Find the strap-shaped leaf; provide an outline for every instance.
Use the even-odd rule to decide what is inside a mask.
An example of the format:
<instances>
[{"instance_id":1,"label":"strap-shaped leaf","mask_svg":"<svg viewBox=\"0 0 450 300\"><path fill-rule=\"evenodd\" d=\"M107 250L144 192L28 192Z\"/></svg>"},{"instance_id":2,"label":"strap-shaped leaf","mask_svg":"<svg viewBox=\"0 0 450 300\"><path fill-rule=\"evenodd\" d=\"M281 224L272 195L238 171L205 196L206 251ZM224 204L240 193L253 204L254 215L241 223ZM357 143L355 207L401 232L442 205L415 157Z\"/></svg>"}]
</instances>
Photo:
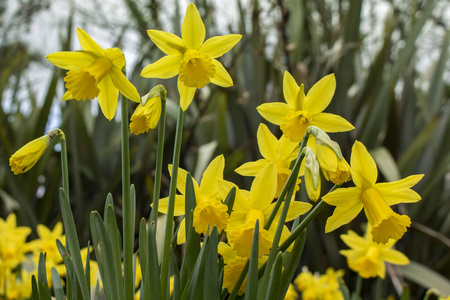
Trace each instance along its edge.
<instances>
[{"instance_id":1,"label":"strap-shaped leaf","mask_svg":"<svg viewBox=\"0 0 450 300\"><path fill-rule=\"evenodd\" d=\"M53 285L53 289L55 296L56 300L65 300L64 290L62 285L61 283L61 279L55 267L52 267L51 269L52 281Z\"/></svg>"},{"instance_id":2,"label":"strap-shaped leaf","mask_svg":"<svg viewBox=\"0 0 450 300\"><path fill-rule=\"evenodd\" d=\"M258 269L259 247L259 219L257 219L256 222L253 236L251 252L249 264L247 283L245 296L245 300L256 300L258 291Z\"/></svg>"},{"instance_id":3,"label":"strap-shaped leaf","mask_svg":"<svg viewBox=\"0 0 450 300\"><path fill-rule=\"evenodd\" d=\"M219 290L221 286L219 282L218 253L218 238L217 227L214 227L209 240L206 251L206 265L204 274L204 278L203 299L219 299Z\"/></svg>"},{"instance_id":4,"label":"strap-shaped leaf","mask_svg":"<svg viewBox=\"0 0 450 300\"><path fill-rule=\"evenodd\" d=\"M38 268L38 278L39 296L41 300L51 300L50 290L49 289L47 280L46 267L46 255L41 252L39 257Z\"/></svg>"},{"instance_id":5,"label":"strap-shaped leaf","mask_svg":"<svg viewBox=\"0 0 450 300\"><path fill-rule=\"evenodd\" d=\"M271 275L268 288L268 291L266 295L266 300L276 299L277 298L281 295L280 293L280 289L282 282L281 273L282 275L282 270L283 254L282 252L278 252L273 269ZM287 282L290 283L290 280Z\"/></svg>"}]
</instances>

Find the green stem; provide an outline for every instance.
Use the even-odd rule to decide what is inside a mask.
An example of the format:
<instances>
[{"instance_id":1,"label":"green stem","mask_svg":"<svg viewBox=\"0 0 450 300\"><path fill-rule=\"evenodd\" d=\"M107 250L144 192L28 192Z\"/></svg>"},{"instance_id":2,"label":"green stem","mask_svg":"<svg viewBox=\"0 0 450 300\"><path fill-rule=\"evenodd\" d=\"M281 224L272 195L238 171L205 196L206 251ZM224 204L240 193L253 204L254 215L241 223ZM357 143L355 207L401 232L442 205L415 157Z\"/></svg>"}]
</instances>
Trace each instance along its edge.
<instances>
[{"instance_id":1,"label":"green stem","mask_svg":"<svg viewBox=\"0 0 450 300\"><path fill-rule=\"evenodd\" d=\"M121 101L121 125L122 155L122 190L123 212L123 237L124 283L124 299L131 300L134 298L133 269L133 256L134 234L135 209L132 202L131 204L130 189L130 171L129 140L128 117L128 101L122 94Z\"/></svg>"},{"instance_id":2,"label":"green stem","mask_svg":"<svg viewBox=\"0 0 450 300\"><path fill-rule=\"evenodd\" d=\"M166 93L162 91L160 95L161 101L161 116L159 121L158 130L157 152L156 165L155 177L153 199L153 205L150 217L150 222L154 222L156 231L159 202L161 181L162 168L164 147L165 127L166 119Z\"/></svg>"},{"instance_id":3,"label":"green stem","mask_svg":"<svg viewBox=\"0 0 450 300\"><path fill-rule=\"evenodd\" d=\"M362 288L362 284L363 280L361 276L357 275L357 279L356 284L355 291L352 296L352 300L356 300L360 299L360 295Z\"/></svg>"},{"instance_id":4,"label":"green stem","mask_svg":"<svg viewBox=\"0 0 450 300\"><path fill-rule=\"evenodd\" d=\"M378 275L376 285L376 298L377 300L381 300L382 298L383 285L383 281Z\"/></svg>"},{"instance_id":5,"label":"green stem","mask_svg":"<svg viewBox=\"0 0 450 300\"><path fill-rule=\"evenodd\" d=\"M68 168L67 149L67 145L64 133L61 129L56 129L57 131L57 135L59 136L61 144L61 154L62 174L62 181L63 188L67 196L69 197L69 181Z\"/></svg>"},{"instance_id":6,"label":"green stem","mask_svg":"<svg viewBox=\"0 0 450 300\"><path fill-rule=\"evenodd\" d=\"M176 188L177 179L179 164L181 148L182 134L184 118L184 112L180 106L179 111L177 119L177 125L176 129L174 150L173 157L171 180L170 185L169 192L168 207L166 225L164 245L163 252L161 274L161 288L163 299L168 295L167 284L169 277L170 255L170 246L172 238L173 230L173 222Z\"/></svg>"}]
</instances>

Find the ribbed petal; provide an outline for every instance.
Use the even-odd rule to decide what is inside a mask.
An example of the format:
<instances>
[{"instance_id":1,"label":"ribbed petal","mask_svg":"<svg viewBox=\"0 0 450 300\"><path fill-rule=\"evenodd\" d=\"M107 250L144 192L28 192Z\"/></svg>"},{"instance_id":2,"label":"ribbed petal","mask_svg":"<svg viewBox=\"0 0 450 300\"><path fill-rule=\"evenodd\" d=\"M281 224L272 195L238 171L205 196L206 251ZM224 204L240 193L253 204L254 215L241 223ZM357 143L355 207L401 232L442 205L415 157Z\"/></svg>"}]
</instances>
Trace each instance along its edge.
<instances>
[{"instance_id":1,"label":"ribbed petal","mask_svg":"<svg viewBox=\"0 0 450 300\"><path fill-rule=\"evenodd\" d=\"M290 107L294 110L301 110L300 103L298 103L298 95L300 91L300 89L297 83L293 77L290 73L286 71L284 74L283 83L283 93L285 100Z\"/></svg>"},{"instance_id":2,"label":"ribbed petal","mask_svg":"<svg viewBox=\"0 0 450 300\"><path fill-rule=\"evenodd\" d=\"M78 51L73 52L67 51L60 51L62 52L57 52L47 55L46 57L51 63L60 68L70 70L75 70L87 67L97 58L92 52Z\"/></svg>"},{"instance_id":3,"label":"ribbed petal","mask_svg":"<svg viewBox=\"0 0 450 300\"><path fill-rule=\"evenodd\" d=\"M271 103L264 103L257 107L257 109L261 116L268 121L276 125L280 125L287 114L291 109L289 105L285 103L279 102L273 102Z\"/></svg>"},{"instance_id":4,"label":"ribbed petal","mask_svg":"<svg viewBox=\"0 0 450 300\"><path fill-rule=\"evenodd\" d=\"M239 34L230 34L228 35L220 36L216 36L208 39L202 44L198 50L209 55L212 58L216 58L221 56L227 52L235 46L239 41L243 37Z\"/></svg>"},{"instance_id":5,"label":"ribbed petal","mask_svg":"<svg viewBox=\"0 0 450 300\"><path fill-rule=\"evenodd\" d=\"M379 183L375 185L378 190L383 196L388 205L391 206L400 203L413 203L421 200L421 196L416 192L410 188L416 184L422 179L424 175L412 175L398 181L386 183Z\"/></svg>"},{"instance_id":6,"label":"ribbed petal","mask_svg":"<svg viewBox=\"0 0 450 300\"><path fill-rule=\"evenodd\" d=\"M357 203L362 203L360 199L361 191L358 187L350 187L348 188L341 188L334 190L334 191L323 196L323 199L327 204L335 206L352 206L356 204Z\"/></svg>"},{"instance_id":7,"label":"ribbed petal","mask_svg":"<svg viewBox=\"0 0 450 300\"><path fill-rule=\"evenodd\" d=\"M205 27L198 11L195 5L191 3L186 10L186 14L181 27L181 32L182 38L188 48L197 50L203 42L205 38Z\"/></svg>"},{"instance_id":8,"label":"ribbed petal","mask_svg":"<svg viewBox=\"0 0 450 300\"><path fill-rule=\"evenodd\" d=\"M114 118L117 108L118 99L119 91L115 86L112 80L109 72L102 80L98 85L100 91L98 97L98 101L102 112L107 119L110 120Z\"/></svg>"},{"instance_id":9,"label":"ribbed petal","mask_svg":"<svg viewBox=\"0 0 450 300\"><path fill-rule=\"evenodd\" d=\"M115 87L120 90L121 93L127 98L137 103L140 103L140 97L138 93L136 88L134 86L126 77L121 70L120 71L117 67L113 66L110 73L112 81Z\"/></svg>"},{"instance_id":10,"label":"ribbed petal","mask_svg":"<svg viewBox=\"0 0 450 300\"><path fill-rule=\"evenodd\" d=\"M179 37L171 33L158 30L147 30L147 34L148 34L150 38L160 50L169 55L174 56L179 56L183 53L186 48L184 41Z\"/></svg>"},{"instance_id":11,"label":"ribbed petal","mask_svg":"<svg viewBox=\"0 0 450 300\"><path fill-rule=\"evenodd\" d=\"M182 195L176 195L175 197L174 216L180 216L185 214L185 197ZM159 201L158 211L161 213L167 214L168 208L168 197L164 197L166 198L161 198Z\"/></svg>"},{"instance_id":12,"label":"ribbed petal","mask_svg":"<svg viewBox=\"0 0 450 300\"><path fill-rule=\"evenodd\" d=\"M93 40L85 31L80 28L77 28L76 32L81 46L84 51L88 51L92 52L98 57L106 56L105 52L102 47L99 46L98 43Z\"/></svg>"},{"instance_id":13,"label":"ribbed petal","mask_svg":"<svg viewBox=\"0 0 450 300\"><path fill-rule=\"evenodd\" d=\"M409 261L408 257L399 251L392 249L383 249L380 254L380 259L388 262L394 264L401 265L405 265L409 263Z\"/></svg>"},{"instance_id":14,"label":"ribbed petal","mask_svg":"<svg viewBox=\"0 0 450 300\"><path fill-rule=\"evenodd\" d=\"M125 65L125 58L123 53L120 49L115 47L116 48L109 48L105 49L105 52L107 57L112 63L115 66L120 70L122 70Z\"/></svg>"},{"instance_id":15,"label":"ribbed petal","mask_svg":"<svg viewBox=\"0 0 450 300\"><path fill-rule=\"evenodd\" d=\"M153 63L146 66L142 71L140 75L146 78L156 78L167 79L176 76L179 72L180 66L181 56L174 56L168 55L170 56L165 56Z\"/></svg>"},{"instance_id":16,"label":"ribbed petal","mask_svg":"<svg viewBox=\"0 0 450 300\"><path fill-rule=\"evenodd\" d=\"M256 209L263 211L268 207L275 197L277 186L277 170L275 165L271 163L264 168L255 178L252 184L250 192L250 198L251 206Z\"/></svg>"},{"instance_id":17,"label":"ribbed petal","mask_svg":"<svg viewBox=\"0 0 450 300\"><path fill-rule=\"evenodd\" d=\"M220 197L219 192L218 181L223 179L223 173L225 164L225 160L223 155L219 155L211 162L204 172L200 184L200 194L205 195L209 197Z\"/></svg>"},{"instance_id":18,"label":"ribbed petal","mask_svg":"<svg viewBox=\"0 0 450 300\"><path fill-rule=\"evenodd\" d=\"M177 85L180 96L180 105L183 111L186 111L192 101L195 94L196 88L190 87L186 87L183 82L182 83L178 77Z\"/></svg>"},{"instance_id":19,"label":"ribbed petal","mask_svg":"<svg viewBox=\"0 0 450 300\"><path fill-rule=\"evenodd\" d=\"M336 207L334 211L332 216L327 219L325 229L325 233L328 233L348 223L354 219L359 213L363 207L362 203L356 201L353 205L349 206Z\"/></svg>"},{"instance_id":20,"label":"ribbed petal","mask_svg":"<svg viewBox=\"0 0 450 300\"><path fill-rule=\"evenodd\" d=\"M329 104L334 94L336 87L336 82L334 74L331 74L324 77L320 80L308 91L304 104L304 109L312 114L317 114L323 111Z\"/></svg>"},{"instance_id":21,"label":"ribbed petal","mask_svg":"<svg viewBox=\"0 0 450 300\"><path fill-rule=\"evenodd\" d=\"M211 83L215 84L222 87L229 87L233 86L233 81L231 77L227 71L221 63L215 59L212 59L213 64L215 65L216 71L213 78L211 78Z\"/></svg>"},{"instance_id":22,"label":"ribbed petal","mask_svg":"<svg viewBox=\"0 0 450 300\"><path fill-rule=\"evenodd\" d=\"M349 131L354 129L353 125L343 118L337 115L329 113L320 113L318 114L313 116L313 124L321 129L326 132L344 132Z\"/></svg>"},{"instance_id":23,"label":"ribbed petal","mask_svg":"<svg viewBox=\"0 0 450 300\"><path fill-rule=\"evenodd\" d=\"M351 159L351 167L352 179L356 186L360 187L364 189L368 188L372 186L376 183L378 172L375 161L371 156L364 145L356 140L352 148Z\"/></svg>"},{"instance_id":24,"label":"ribbed petal","mask_svg":"<svg viewBox=\"0 0 450 300\"><path fill-rule=\"evenodd\" d=\"M264 159L259 159L258 161L245 163L236 169L235 168L235 172L243 176L255 176L266 166L270 163L268 160Z\"/></svg>"}]
</instances>

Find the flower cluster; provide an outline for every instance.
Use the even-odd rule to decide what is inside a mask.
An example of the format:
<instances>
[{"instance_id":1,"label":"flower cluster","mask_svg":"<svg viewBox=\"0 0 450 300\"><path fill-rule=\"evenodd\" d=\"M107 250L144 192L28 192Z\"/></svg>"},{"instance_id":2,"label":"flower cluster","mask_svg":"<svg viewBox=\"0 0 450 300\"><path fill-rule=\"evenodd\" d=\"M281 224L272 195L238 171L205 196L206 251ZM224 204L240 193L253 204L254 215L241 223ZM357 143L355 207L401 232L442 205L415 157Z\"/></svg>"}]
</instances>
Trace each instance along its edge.
<instances>
[{"instance_id":1,"label":"flower cluster","mask_svg":"<svg viewBox=\"0 0 450 300\"><path fill-rule=\"evenodd\" d=\"M340 289L339 281L340 279L342 283L342 278L344 274L343 270L336 271L331 268L327 269L325 274L321 275L317 273L311 273L306 266L304 267L301 272L294 281L294 284L301 293L302 299L315 300L321 300L332 299L339 300L344 298Z\"/></svg>"}]
</instances>

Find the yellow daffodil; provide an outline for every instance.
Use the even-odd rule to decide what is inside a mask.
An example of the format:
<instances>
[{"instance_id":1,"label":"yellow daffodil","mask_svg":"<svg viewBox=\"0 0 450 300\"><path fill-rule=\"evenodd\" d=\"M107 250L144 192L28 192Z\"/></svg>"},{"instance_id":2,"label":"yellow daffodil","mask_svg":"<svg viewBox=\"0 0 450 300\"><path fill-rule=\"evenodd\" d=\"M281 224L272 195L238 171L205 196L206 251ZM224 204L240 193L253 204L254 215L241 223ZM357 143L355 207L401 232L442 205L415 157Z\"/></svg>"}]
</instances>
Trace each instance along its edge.
<instances>
[{"instance_id":1,"label":"yellow daffodil","mask_svg":"<svg viewBox=\"0 0 450 300\"><path fill-rule=\"evenodd\" d=\"M326 132L344 132L354 129L353 125L340 116L322 112L329 104L334 94L336 86L336 81L333 73L324 77L311 88L306 96L304 93L304 85L298 86L295 80L290 73L285 72L283 82L283 92L286 103L279 102L267 103L261 105L257 108L262 117L274 124L279 125L285 136L293 141L297 142L301 141L307 128L311 125L315 125Z\"/></svg>"},{"instance_id":2,"label":"yellow daffodil","mask_svg":"<svg viewBox=\"0 0 450 300\"><path fill-rule=\"evenodd\" d=\"M225 163L223 155L219 155L211 162L204 172L199 186L193 178L193 183L195 192L196 204L194 211L193 222L193 226L196 232L206 234L209 227L210 233L213 226L217 226L218 234L227 228L228 218L228 207L222 203L218 185L219 180L223 180L223 171ZM179 167L178 171L177 188L181 195L176 195L175 200L175 205L174 216L185 215L185 191L187 172ZM178 243L184 243L185 239L185 224L183 220L178 231ZM163 213L167 213L168 205L168 197L159 200L159 212ZM173 167L169 166L169 173Z\"/></svg>"},{"instance_id":3,"label":"yellow daffodil","mask_svg":"<svg viewBox=\"0 0 450 300\"><path fill-rule=\"evenodd\" d=\"M198 11L195 5L191 3L186 10L186 14L181 27L181 38L173 34L157 30L148 30L147 32L150 38L160 50L168 55L145 67L141 72L141 76L148 78L158 78L167 79L179 75L178 80L178 88L180 95L180 103L181 107L185 112L194 97L195 90L203 87L211 82L222 87L229 87L233 85L233 81L228 73L221 63L216 59L234 47L241 38L241 35L233 34L213 37L205 41L205 27Z\"/></svg>"},{"instance_id":4,"label":"yellow daffodil","mask_svg":"<svg viewBox=\"0 0 450 300\"><path fill-rule=\"evenodd\" d=\"M284 300L297 300L299 295L298 294L296 290L294 285L292 284L290 284L286 293Z\"/></svg>"},{"instance_id":5,"label":"yellow daffodil","mask_svg":"<svg viewBox=\"0 0 450 300\"><path fill-rule=\"evenodd\" d=\"M341 270L336 271L329 267L324 275L317 274L313 274L309 271L307 267L303 267L302 272L295 278L294 283L298 290L302 292L302 299L321 300L333 299L337 300L344 299L341 291L340 291L338 279L342 279L345 271Z\"/></svg>"},{"instance_id":6,"label":"yellow daffodil","mask_svg":"<svg viewBox=\"0 0 450 300\"><path fill-rule=\"evenodd\" d=\"M272 201L274 200L277 187L277 170L274 164L270 163L260 171L253 181L250 192L238 189L233 183L221 180L220 190L223 196L227 194L232 187L236 187L236 195L232 213L231 213L227 231L227 238L234 251L241 257L250 257L252 242L256 220L259 219L259 257L269 253L278 222L281 209L279 210L275 219L268 230L263 229L275 205ZM290 221L307 212L312 207L308 203L296 201L292 201L289 207L286 222ZM289 235L289 231L285 225L281 239L284 240Z\"/></svg>"},{"instance_id":7,"label":"yellow daffodil","mask_svg":"<svg viewBox=\"0 0 450 300\"><path fill-rule=\"evenodd\" d=\"M1 267L6 269L12 270L21 264L25 259L25 254L30 251L29 244L26 243L26 239L31 232L31 228L19 226L17 226L16 217L14 213L10 213L5 220L0 217L0 257Z\"/></svg>"},{"instance_id":8,"label":"yellow daffodil","mask_svg":"<svg viewBox=\"0 0 450 300\"><path fill-rule=\"evenodd\" d=\"M100 107L105 117L110 121L116 113L119 91L126 97L135 102L140 102L140 98L136 89L128 80L122 71L125 65L125 60L124 55L120 49L116 48L112 48L102 49L83 29L77 28L77 35L80 43L83 50L74 52L66 51L57 52L50 54L46 57L50 62L60 68L69 70L64 80L67 90L62 99L65 100L76 99L77 101L98 98Z\"/></svg>"},{"instance_id":9,"label":"yellow daffodil","mask_svg":"<svg viewBox=\"0 0 450 300\"><path fill-rule=\"evenodd\" d=\"M144 106L140 103L134 112L131 117L131 121L129 125L130 131L136 135L146 132L150 129L155 128L158 124L161 113L161 101L160 97L153 97L148 100Z\"/></svg>"},{"instance_id":10,"label":"yellow daffodil","mask_svg":"<svg viewBox=\"0 0 450 300\"><path fill-rule=\"evenodd\" d=\"M312 149L307 146L302 151L304 152L305 156L302 162L299 174L304 176L305 187L307 192L307 194L310 200L315 202L320 198L321 192L321 188L320 167L316 155Z\"/></svg>"},{"instance_id":11,"label":"yellow daffodil","mask_svg":"<svg viewBox=\"0 0 450 300\"><path fill-rule=\"evenodd\" d=\"M336 207L332 216L327 220L325 232L330 232L349 222L356 217L363 207L371 228L371 232L374 242L386 244L391 239L397 240L401 238L411 223L410 218L406 215L400 215L394 212L390 206L400 203L411 203L419 201L422 197L410 188L419 182L423 175L413 175L398 181L387 183L376 183L378 172L375 162L363 144L357 141L353 145L351 157L351 171L353 181L357 187L344 188L338 189L324 196L323 200L327 203Z\"/></svg>"},{"instance_id":12,"label":"yellow daffodil","mask_svg":"<svg viewBox=\"0 0 450 300\"><path fill-rule=\"evenodd\" d=\"M43 155L48 145L50 139L48 135L45 135L41 137L33 140L28 143L14 153L10 158L9 163L12 171L16 175L26 172L32 168Z\"/></svg>"},{"instance_id":13,"label":"yellow daffodil","mask_svg":"<svg viewBox=\"0 0 450 300\"><path fill-rule=\"evenodd\" d=\"M378 276L383 279L385 278L385 262L387 262L398 265L405 265L409 263L409 260L402 252L392 249L397 240L391 240L385 244L373 243L370 226L368 226L365 236L361 237L351 230L346 234L339 235L345 244L352 249L342 250L338 252L346 257L350 269L358 273L361 277L366 278L374 277Z\"/></svg>"},{"instance_id":14,"label":"yellow daffodil","mask_svg":"<svg viewBox=\"0 0 450 300\"><path fill-rule=\"evenodd\" d=\"M274 136L266 125L260 124L257 133L257 139L260 152L263 158L253 162L249 162L244 164L235 170L239 174L245 176L255 176L266 166L271 163L274 163L277 168L277 188L276 197L278 197L282 190L291 172L289 168L292 161L295 160L298 155L299 147L298 143L293 142L283 136L279 140ZM296 186L295 191L299 191L299 186L300 180L298 180Z\"/></svg>"}]
</instances>

